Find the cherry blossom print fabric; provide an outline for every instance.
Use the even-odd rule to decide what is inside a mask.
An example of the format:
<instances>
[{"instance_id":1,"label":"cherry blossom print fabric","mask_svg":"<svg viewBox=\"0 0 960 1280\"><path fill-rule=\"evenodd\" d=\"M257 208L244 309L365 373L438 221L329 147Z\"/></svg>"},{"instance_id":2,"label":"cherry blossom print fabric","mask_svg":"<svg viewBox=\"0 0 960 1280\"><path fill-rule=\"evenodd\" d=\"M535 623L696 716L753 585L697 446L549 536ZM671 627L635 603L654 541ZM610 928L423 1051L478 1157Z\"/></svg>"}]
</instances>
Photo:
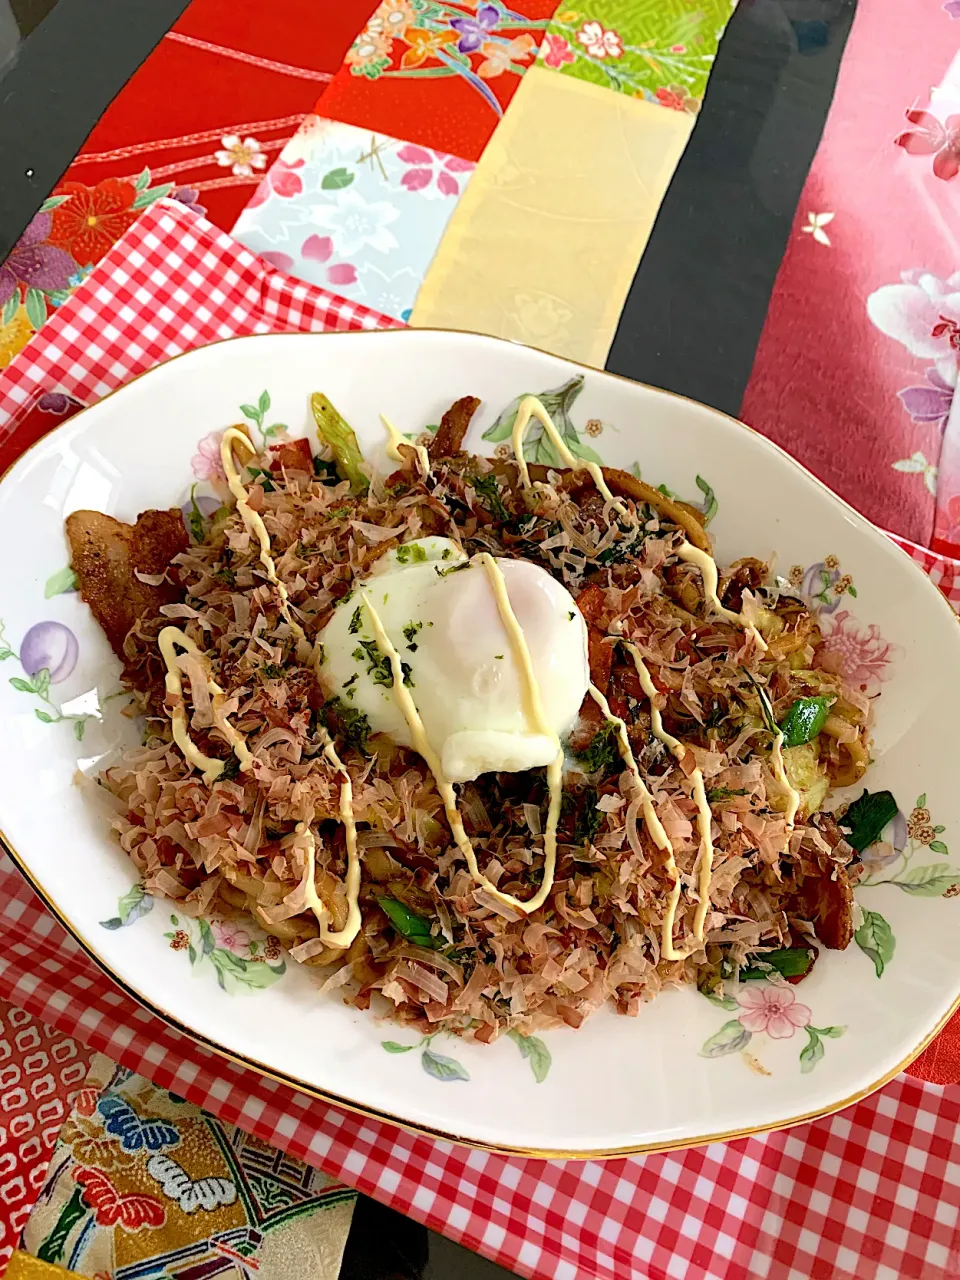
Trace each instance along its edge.
<instances>
[{"instance_id":1,"label":"cherry blossom print fabric","mask_svg":"<svg viewBox=\"0 0 960 1280\"><path fill-rule=\"evenodd\" d=\"M471 161L365 129L311 115L288 144L234 227L233 234L240 242L279 269L405 322L455 206L475 167Z\"/></svg>"}]
</instances>

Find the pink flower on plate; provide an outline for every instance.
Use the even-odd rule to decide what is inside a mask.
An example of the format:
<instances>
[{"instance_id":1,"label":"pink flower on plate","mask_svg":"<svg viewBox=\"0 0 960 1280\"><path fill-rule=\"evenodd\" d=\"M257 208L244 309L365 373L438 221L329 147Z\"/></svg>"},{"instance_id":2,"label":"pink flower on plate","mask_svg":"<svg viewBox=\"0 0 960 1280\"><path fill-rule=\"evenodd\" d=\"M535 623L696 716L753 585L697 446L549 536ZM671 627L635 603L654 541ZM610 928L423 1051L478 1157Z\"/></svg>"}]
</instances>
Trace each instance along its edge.
<instances>
[{"instance_id":1,"label":"pink flower on plate","mask_svg":"<svg viewBox=\"0 0 960 1280\"><path fill-rule=\"evenodd\" d=\"M816 661L822 669L842 676L864 693L872 695L878 692L881 682L889 678L891 664L902 656L903 651L898 645L884 641L876 623L864 627L846 610L841 610L829 618L821 618L824 638L817 652Z\"/></svg>"},{"instance_id":2,"label":"pink flower on plate","mask_svg":"<svg viewBox=\"0 0 960 1280\"><path fill-rule=\"evenodd\" d=\"M214 921L211 925L211 929L218 946L235 953L241 953L249 948L251 940L249 933L232 921L224 920L222 921Z\"/></svg>"},{"instance_id":3,"label":"pink flower on plate","mask_svg":"<svg viewBox=\"0 0 960 1280\"><path fill-rule=\"evenodd\" d=\"M867 298L868 319L882 332L898 341L913 355L935 361L937 373L948 387L956 387L958 374L958 353L951 340L960 321L960 270L945 278L941 278L926 270L915 269L901 272L901 283L882 286Z\"/></svg>"},{"instance_id":4,"label":"pink flower on plate","mask_svg":"<svg viewBox=\"0 0 960 1280\"><path fill-rule=\"evenodd\" d=\"M540 53L541 59L546 66L554 69L558 69L575 61L575 53L567 40L560 36L553 34L547 34L544 39Z\"/></svg>"},{"instance_id":5,"label":"pink flower on plate","mask_svg":"<svg viewBox=\"0 0 960 1280\"><path fill-rule=\"evenodd\" d=\"M198 442L197 450L191 461L192 472L198 480L224 479L224 474L220 453L220 448L223 432L215 431L209 433Z\"/></svg>"},{"instance_id":6,"label":"pink flower on plate","mask_svg":"<svg viewBox=\"0 0 960 1280\"><path fill-rule=\"evenodd\" d=\"M774 1039L784 1039L792 1037L797 1029L808 1025L812 1016L811 1008L798 1002L790 987L749 985L743 989L736 999L741 1008L739 1019L742 1026L752 1033L765 1033Z\"/></svg>"},{"instance_id":7,"label":"pink flower on plate","mask_svg":"<svg viewBox=\"0 0 960 1280\"><path fill-rule=\"evenodd\" d=\"M303 192L303 180L297 170L303 167L306 162L301 158L288 163L281 156L275 162L259 185L247 208L254 208L264 203L272 192L281 198L291 198Z\"/></svg>"},{"instance_id":8,"label":"pink flower on plate","mask_svg":"<svg viewBox=\"0 0 960 1280\"><path fill-rule=\"evenodd\" d=\"M472 172L475 166L473 162L465 160L414 144L406 144L397 151L398 158L409 166L401 178L401 184L407 191L427 193L434 190L445 196L460 194L459 180L455 175Z\"/></svg>"},{"instance_id":9,"label":"pink flower on plate","mask_svg":"<svg viewBox=\"0 0 960 1280\"><path fill-rule=\"evenodd\" d=\"M325 275L327 282L337 285L347 285L355 283L357 279L357 271L354 265L346 262L330 263L334 250L332 237L312 234L306 238L301 246L301 254L304 259L326 265Z\"/></svg>"},{"instance_id":10,"label":"pink flower on plate","mask_svg":"<svg viewBox=\"0 0 960 1280\"><path fill-rule=\"evenodd\" d=\"M610 58L619 59L623 53L623 47L621 37L616 30L604 28L600 22L594 20L584 23L577 34L577 40L582 44L589 55L598 59Z\"/></svg>"}]
</instances>

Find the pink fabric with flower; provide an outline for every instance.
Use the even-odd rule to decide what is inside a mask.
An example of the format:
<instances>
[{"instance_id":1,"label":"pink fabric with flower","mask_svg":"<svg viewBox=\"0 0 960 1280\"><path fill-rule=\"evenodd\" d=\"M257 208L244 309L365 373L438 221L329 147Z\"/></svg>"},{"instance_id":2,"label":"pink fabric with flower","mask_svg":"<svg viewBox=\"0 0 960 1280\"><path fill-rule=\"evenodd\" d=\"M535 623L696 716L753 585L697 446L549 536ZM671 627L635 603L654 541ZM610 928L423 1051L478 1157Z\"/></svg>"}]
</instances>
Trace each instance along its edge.
<instances>
[{"instance_id":1,"label":"pink fabric with flower","mask_svg":"<svg viewBox=\"0 0 960 1280\"><path fill-rule=\"evenodd\" d=\"M744 420L774 439L877 524L945 555L960 558L960 398L955 398L960 350L960 243L956 233L960 194L960 0L918 0L909 7L909 38L905 45L901 0L861 2L842 64L833 106L802 196L741 410Z\"/></svg>"}]
</instances>

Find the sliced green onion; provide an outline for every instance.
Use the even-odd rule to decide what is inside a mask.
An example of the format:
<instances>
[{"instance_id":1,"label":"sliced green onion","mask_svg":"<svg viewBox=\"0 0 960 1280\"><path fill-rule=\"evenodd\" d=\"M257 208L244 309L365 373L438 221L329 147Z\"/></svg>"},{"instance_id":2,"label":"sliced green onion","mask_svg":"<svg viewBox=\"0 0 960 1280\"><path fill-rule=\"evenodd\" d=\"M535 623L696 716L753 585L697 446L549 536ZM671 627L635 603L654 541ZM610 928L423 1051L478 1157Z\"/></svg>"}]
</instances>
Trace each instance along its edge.
<instances>
[{"instance_id":1,"label":"sliced green onion","mask_svg":"<svg viewBox=\"0 0 960 1280\"><path fill-rule=\"evenodd\" d=\"M334 407L327 397L321 393L314 393L311 397L311 407L321 441L329 446L333 452L339 473L349 480L354 490L359 493L365 493L369 487L369 480L363 468L363 457L354 431Z\"/></svg>"},{"instance_id":2,"label":"sliced green onion","mask_svg":"<svg viewBox=\"0 0 960 1280\"><path fill-rule=\"evenodd\" d=\"M378 897L377 902L390 920L396 931L407 940L426 948L436 948L442 943L431 934L429 922L424 918L411 910L404 904L392 897Z\"/></svg>"},{"instance_id":3,"label":"sliced green onion","mask_svg":"<svg viewBox=\"0 0 960 1280\"><path fill-rule=\"evenodd\" d=\"M799 698L794 701L780 727L783 737L783 746L790 747L802 745L816 738L822 730L834 701L833 698L821 696Z\"/></svg>"}]
</instances>

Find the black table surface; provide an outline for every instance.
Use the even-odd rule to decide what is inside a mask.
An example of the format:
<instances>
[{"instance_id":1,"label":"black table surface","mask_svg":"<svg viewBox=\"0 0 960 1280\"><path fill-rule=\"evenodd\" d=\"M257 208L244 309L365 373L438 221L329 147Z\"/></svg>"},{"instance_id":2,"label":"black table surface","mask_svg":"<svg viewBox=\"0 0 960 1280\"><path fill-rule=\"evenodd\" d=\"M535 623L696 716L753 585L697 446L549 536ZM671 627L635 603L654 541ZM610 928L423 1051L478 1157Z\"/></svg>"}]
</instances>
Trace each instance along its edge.
<instances>
[{"instance_id":1,"label":"black table surface","mask_svg":"<svg viewBox=\"0 0 960 1280\"><path fill-rule=\"evenodd\" d=\"M613 372L687 395L731 414L737 415L794 214L828 111L857 0L741 0L720 47L699 120L664 201L626 303L606 365ZM99 116L187 6L187 0L0 0L0 261L4 257L78 151ZM347 1248L341 1280L489 1280L509 1273L361 1196Z\"/></svg>"}]
</instances>

